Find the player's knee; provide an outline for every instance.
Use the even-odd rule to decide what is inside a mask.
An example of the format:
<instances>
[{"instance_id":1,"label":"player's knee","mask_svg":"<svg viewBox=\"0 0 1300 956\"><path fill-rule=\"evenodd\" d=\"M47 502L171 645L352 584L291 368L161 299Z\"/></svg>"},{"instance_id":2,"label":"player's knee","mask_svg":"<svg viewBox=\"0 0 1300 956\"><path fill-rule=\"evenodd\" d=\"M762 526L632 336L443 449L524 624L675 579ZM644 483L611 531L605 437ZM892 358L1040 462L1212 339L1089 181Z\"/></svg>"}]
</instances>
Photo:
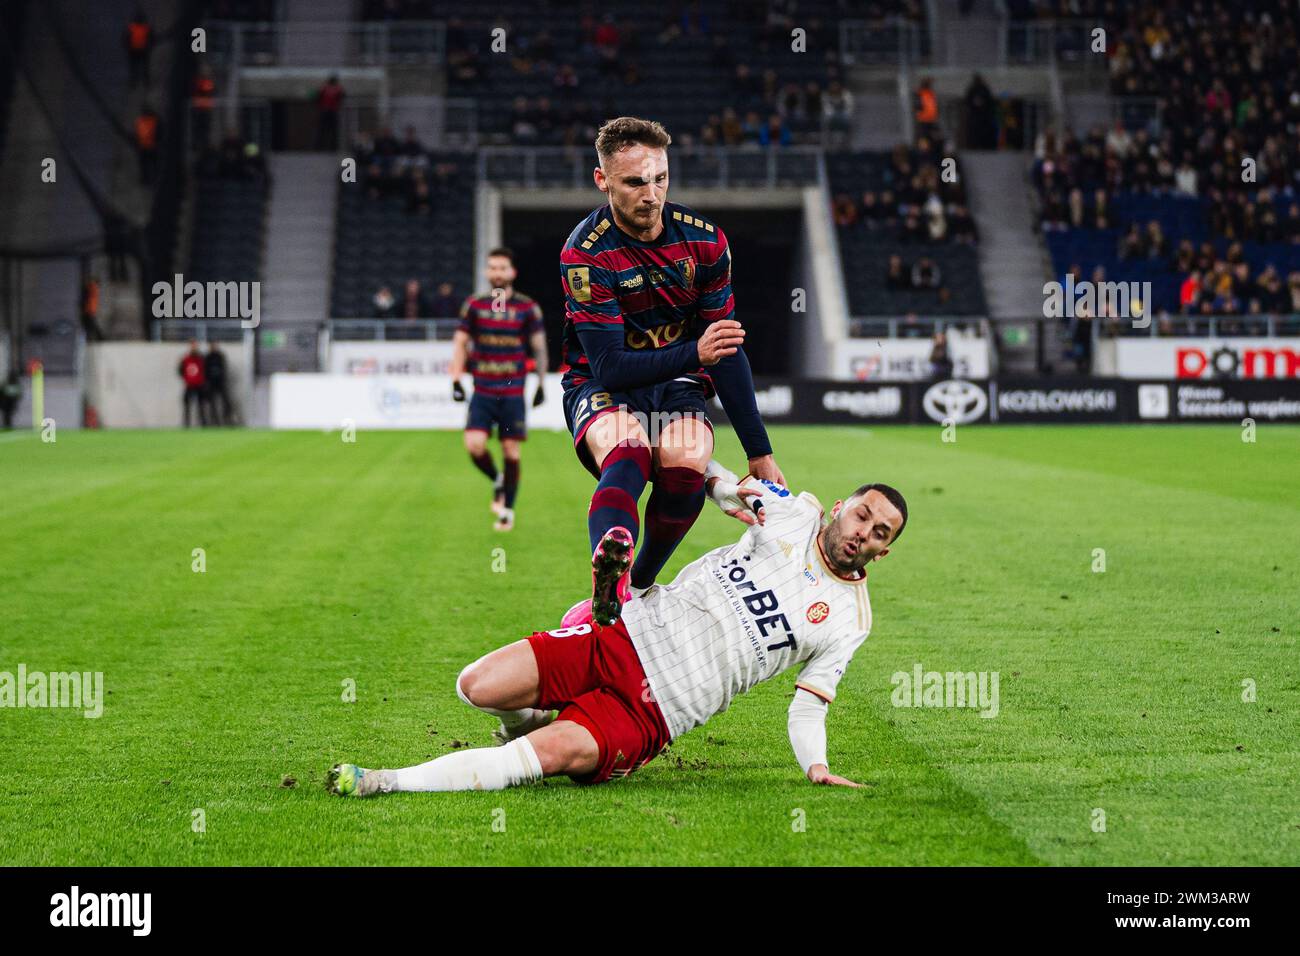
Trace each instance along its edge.
<instances>
[{"instance_id":1,"label":"player's knee","mask_svg":"<svg viewBox=\"0 0 1300 956\"><path fill-rule=\"evenodd\" d=\"M686 468L703 474L712 456L712 443L698 440L698 436L686 436L686 440L670 446L662 446L659 450L658 463L660 468Z\"/></svg>"},{"instance_id":2,"label":"player's knee","mask_svg":"<svg viewBox=\"0 0 1300 956\"><path fill-rule=\"evenodd\" d=\"M622 443L637 443L648 447L650 443L645 430L638 418L624 411L620 410L600 417L588 430L588 444L594 454L599 458Z\"/></svg>"},{"instance_id":3,"label":"player's knee","mask_svg":"<svg viewBox=\"0 0 1300 956\"><path fill-rule=\"evenodd\" d=\"M529 735L529 740L535 751L546 775L563 774L582 776L593 772L599 760L599 748L590 731L575 722L564 720L558 720L543 730Z\"/></svg>"},{"instance_id":4,"label":"player's knee","mask_svg":"<svg viewBox=\"0 0 1300 956\"><path fill-rule=\"evenodd\" d=\"M471 455L479 455L485 450L486 444L486 437L484 433L477 431L468 431L464 433L464 445L467 451Z\"/></svg>"},{"instance_id":5,"label":"player's knee","mask_svg":"<svg viewBox=\"0 0 1300 956\"><path fill-rule=\"evenodd\" d=\"M456 682L457 695L463 702L472 707L479 707L486 706L483 699L487 692L485 676L479 660L465 667L460 673Z\"/></svg>"}]
</instances>

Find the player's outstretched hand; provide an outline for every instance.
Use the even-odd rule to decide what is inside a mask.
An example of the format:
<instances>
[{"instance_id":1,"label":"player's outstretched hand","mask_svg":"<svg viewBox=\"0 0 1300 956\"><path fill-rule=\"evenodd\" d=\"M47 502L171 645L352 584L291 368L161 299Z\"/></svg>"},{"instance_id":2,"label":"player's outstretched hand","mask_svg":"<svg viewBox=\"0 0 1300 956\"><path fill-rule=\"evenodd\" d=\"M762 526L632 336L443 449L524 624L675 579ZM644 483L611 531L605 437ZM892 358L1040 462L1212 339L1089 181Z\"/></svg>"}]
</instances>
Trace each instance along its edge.
<instances>
[{"instance_id":1,"label":"player's outstretched hand","mask_svg":"<svg viewBox=\"0 0 1300 956\"><path fill-rule=\"evenodd\" d=\"M751 502L750 498L759 498L763 493L761 489L742 489L736 484L714 477L706 480L706 492L724 513L748 525L764 525L765 515L761 500Z\"/></svg>"},{"instance_id":2,"label":"player's outstretched hand","mask_svg":"<svg viewBox=\"0 0 1300 956\"><path fill-rule=\"evenodd\" d=\"M545 399L544 389L542 384L539 380L532 402L532 407L536 408L544 403Z\"/></svg>"},{"instance_id":3,"label":"player's outstretched hand","mask_svg":"<svg viewBox=\"0 0 1300 956\"><path fill-rule=\"evenodd\" d=\"M760 498L762 492L755 489L737 488L736 496L744 506L739 508L723 509L725 514L751 526L765 524L765 510L760 501L750 502L749 498Z\"/></svg>"},{"instance_id":4,"label":"player's outstretched hand","mask_svg":"<svg viewBox=\"0 0 1300 956\"><path fill-rule=\"evenodd\" d=\"M712 366L725 357L735 354L743 344L745 334L740 322L728 319L713 322L707 328L697 343L697 349L702 365Z\"/></svg>"},{"instance_id":5,"label":"player's outstretched hand","mask_svg":"<svg viewBox=\"0 0 1300 956\"><path fill-rule=\"evenodd\" d=\"M844 786L855 788L862 788L862 784L847 779L830 773L828 768L821 764L816 764L808 769L808 778L813 784Z\"/></svg>"},{"instance_id":6,"label":"player's outstretched hand","mask_svg":"<svg viewBox=\"0 0 1300 956\"><path fill-rule=\"evenodd\" d=\"M457 402L464 402L466 399L466 393L461 383L458 379L453 379L452 392L453 400Z\"/></svg>"}]
</instances>

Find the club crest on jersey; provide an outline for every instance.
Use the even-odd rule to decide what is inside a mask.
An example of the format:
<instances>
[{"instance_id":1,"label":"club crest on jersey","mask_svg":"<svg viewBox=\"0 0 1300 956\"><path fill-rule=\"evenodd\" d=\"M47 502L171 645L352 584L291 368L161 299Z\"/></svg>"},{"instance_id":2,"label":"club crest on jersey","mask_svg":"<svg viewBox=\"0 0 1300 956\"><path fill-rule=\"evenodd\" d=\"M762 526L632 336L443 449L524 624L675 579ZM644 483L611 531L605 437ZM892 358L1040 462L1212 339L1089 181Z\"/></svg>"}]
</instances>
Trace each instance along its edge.
<instances>
[{"instance_id":1,"label":"club crest on jersey","mask_svg":"<svg viewBox=\"0 0 1300 956\"><path fill-rule=\"evenodd\" d=\"M675 260L675 264L681 269L684 280L684 283L687 288L693 287L695 274L695 263L692 257L686 257L684 258Z\"/></svg>"},{"instance_id":2,"label":"club crest on jersey","mask_svg":"<svg viewBox=\"0 0 1300 956\"><path fill-rule=\"evenodd\" d=\"M823 601L819 601L809 606L806 613L807 620L813 624L818 624L823 622L829 616L830 610L829 605Z\"/></svg>"}]
</instances>

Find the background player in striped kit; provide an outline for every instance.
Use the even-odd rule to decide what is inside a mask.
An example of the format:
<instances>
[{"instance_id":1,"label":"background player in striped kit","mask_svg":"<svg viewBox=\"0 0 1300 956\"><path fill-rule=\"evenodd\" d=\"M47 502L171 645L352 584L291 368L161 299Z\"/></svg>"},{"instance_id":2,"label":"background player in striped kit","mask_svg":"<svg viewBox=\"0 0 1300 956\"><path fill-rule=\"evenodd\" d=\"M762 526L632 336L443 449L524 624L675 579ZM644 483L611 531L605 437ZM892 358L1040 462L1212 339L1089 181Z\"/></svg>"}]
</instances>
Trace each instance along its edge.
<instances>
[{"instance_id":1,"label":"background player in striped kit","mask_svg":"<svg viewBox=\"0 0 1300 956\"><path fill-rule=\"evenodd\" d=\"M464 402L466 395L459 378L466 370L467 359L472 359L474 386L464 434L465 447L474 463L493 483L492 511L498 516L494 528L505 532L514 527L514 506L520 480L521 444L526 438L526 413L523 396L525 382L526 346L531 348L539 381L531 404L536 407L544 401L542 378L546 373L547 349L541 309L533 299L514 290L513 285L517 272L512 251L502 247L494 249L487 256L486 275L491 291L469 296L461 306L460 325L455 334L450 372L453 377L453 399ZM486 444L496 426L504 454L502 472L498 471Z\"/></svg>"},{"instance_id":2,"label":"background player in striped kit","mask_svg":"<svg viewBox=\"0 0 1300 956\"><path fill-rule=\"evenodd\" d=\"M811 783L857 786L829 771L824 719L846 667L872 627L865 566L885 556L907 522L907 506L899 492L884 484L866 484L835 504L825 524L821 504L810 494L793 495L777 484L747 477L743 483L714 463L709 468L712 498L730 515L756 500L763 519L749 528L738 543L711 551L683 569L672 583L629 600L615 625L586 624L539 633L493 652L466 668L457 680L457 692L463 701L499 719L502 747L465 750L405 769L368 771L348 763L334 766L326 779L328 790L343 795L367 796L382 792L500 789L563 773L582 783L596 783L627 775L658 755L669 742L728 708L734 697L789 668L802 664L788 716L788 732L796 759Z\"/></svg>"},{"instance_id":3,"label":"background player in striped kit","mask_svg":"<svg viewBox=\"0 0 1300 956\"><path fill-rule=\"evenodd\" d=\"M735 319L730 249L722 229L686 207L667 201L669 174L667 148L672 139L661 124L630 116L606 122L595 139L599 161L593 181L609 202L589 214L568 237L561 254L561 278L566 296L563 354L564 410L580 461L599 480L588 515L589 544L594 550L613 526L627 528L635 544L640 528L638 501L649 480L655 484L645 510L645 531L631 572L632 594L649 587L700 513L704 499L704 471L714 449L706 402L715 391L748 457L748 472L758 477L783 482L756 404L751 369L742 348L745 331ZM618 584L607 593L592 593L596 620L609 624L617 617L623 594Z\"/></svg>"}]
</instances>

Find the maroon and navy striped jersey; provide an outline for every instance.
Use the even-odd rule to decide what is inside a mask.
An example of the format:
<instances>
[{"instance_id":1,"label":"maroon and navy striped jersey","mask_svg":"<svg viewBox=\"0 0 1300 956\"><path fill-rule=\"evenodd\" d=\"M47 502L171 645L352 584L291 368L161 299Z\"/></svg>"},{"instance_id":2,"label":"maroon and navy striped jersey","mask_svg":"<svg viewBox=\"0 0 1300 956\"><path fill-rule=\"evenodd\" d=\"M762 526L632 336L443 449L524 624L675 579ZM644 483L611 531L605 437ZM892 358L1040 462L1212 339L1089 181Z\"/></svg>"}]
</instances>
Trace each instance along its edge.
<instances>
[{"instance_id":1,"label":"maroon and navy striped jersey","mask_svg":"<svg viewBox=\"0 0 1300 956\"><path fill-rule=\"evenodd\" d=\"M615 224L609 204L594 211L579 224L566 241L561 254L561 277L566 300L562 369L566 386L595 377L587 350L582 341L594 332L613 337L621 346L631 350L658 350L697 340L709 322L733 317L734 303L731 286L731 257L726 238L719 227L683 206L671 202L663 204L663 232L654 242L642 242L624 233ZM709 377L697 363L681 371L706 381Z\"/></svg>"},{"instance_id":2,"label":"maroon and navy striped jersey","mask_svg":"<svg viewBox=\"0 0 1300 956\"><path fill-rule=\"evenodd\" d=\"M524 390L528 340L531 335L543 330L542 312L535 300L516 291L500 305L495 305L492 292L467 297L461 307L459 330L468 334L473 346L470 362L475 391L494 396L521 396Z\"/></svg>"}]
</instances>

